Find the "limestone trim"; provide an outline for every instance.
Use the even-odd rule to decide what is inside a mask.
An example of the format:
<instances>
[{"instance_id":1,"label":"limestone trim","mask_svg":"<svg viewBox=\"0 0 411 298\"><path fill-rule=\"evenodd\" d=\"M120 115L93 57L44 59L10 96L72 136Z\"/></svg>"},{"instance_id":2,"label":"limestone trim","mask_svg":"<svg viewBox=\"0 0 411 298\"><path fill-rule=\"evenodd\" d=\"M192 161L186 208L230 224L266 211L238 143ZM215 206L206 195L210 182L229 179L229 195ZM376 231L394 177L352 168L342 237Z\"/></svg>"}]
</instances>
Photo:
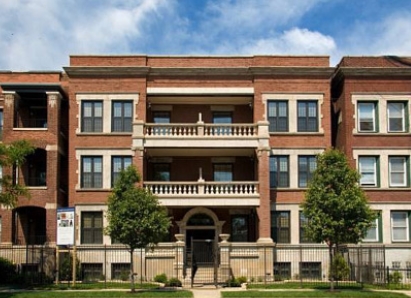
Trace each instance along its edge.
<instances>
[{"instance_id":1,"label":"limestone trim","mask_svg":"<svg viewBox=\"0 0 411 298\"><path fill-rule=\"evenodd\" d=\"M82 132L82 126L81 128L82 118L82 102L94 100L103 102L103 116L102 114L103 122L103 132L91 132L92 135L99 134L112 134L112 101L125 101L129 100L133 102L133 114L132 121L137 120L137 105L139 101L139 94L135 93L124 93L118 94L104 93L88 94L80 93L76 95L76 102L78 106L78 125L76 131L77 134L90 134L90 132ZM130 134L133 132L127 132Z\"/></svg>"},{"instance_id":2,"label":"limestone trim","mask_svg":"<svg viewBox=\"0 0 411 298\"><path fill-rule=\"evenodd\" d=\"M182 94L197 95L216 94L220 95L231 94L235 94L242 95L246 94L253 95L254 93L254 87L219 87L213 88L215 87L210 88L206 87L148 87L147 90L147 95L157 95Z\"/></svg>"},{"instance_id":3,"label":"limestone trim","mask_svg":"<svg viewBox=\"0 0 411 298\"><path fill-rule=\"evenodd\" d=\"M218 238L219 236L222 232L222 227L225 223L225 221L220 221L215 213L211 210L207 208L203 207L195 207L188 211L185 215L181 221L176 222L179 227L179 233L182 234L186 235L186 231L190 229L194 230L194 229L198 230L207 229L214 229L215 231L215 241L218 242ZM187 222L193 215L201 213L205 214L209 216L213 219L214 223L214 226L187 226Z\"/></svg>"},{"instance_id":4,"label":"limestone trim","mask_svg":"<svg viewBox=\"0 0 411 298\"><path fill-rule=\"evenodd\" d=\"M300 101L317 101L317 108L318 132L311 132L308 134L324 134L323 122L324 116L322 112L322 108L324 103L324 94L320 93L262 93L262 101L264 108L264 112L262 116L261 114L263 120L268 121L268 106L267 102L272 100L275 101L279 100L288 102L288 132L281 132L281 134L307 134L307 132L298 132L297 127L297 117L298 113L297 102Z\"/></svg>"},{"instance_id":5,"label":"limestone trim","mask_svg":"<svg viewBox=\"0 0 411 298\"><path fill-rule=\"evenodd\" d=\"M403 132L389 132L388 129L388 102L405 102L405 108L407 109L404 114L404 118L411 115L411 94L407 93L392 94L370 93L365 94L361 93L355 94L354 92L351 96L351 101L354 107L353 119L355 124L353 130L353 134L364 135L386 134L393 135L399 135L410 134L410 123L404 120L405 123ZM379 123L378 124L378 131L372 132L365 132L359 131L358 126L359 126L358 119L358 102L372 102L376 103L376 115L375 124ZM408 124L408 127L405 126Z\"/></svg>"},{"instance_id":6,"label":"limestone trim","mask_svg":"<svg viewBox=\"0 0 411 298\"><path fill-rule=\"evenodd\" d=\"M76 173L77 175L77 179L76 190L83 190L80 185L81 179L81 158L84 156L102 156L102 166L103 184L101 189L94 189L97 190L104 190L111 189L111 171L112 173L111 164L111 156L134 156L134 151L130 149L117 149L101 148L99 149L76 149L75 153L77 162L77 169Z\"/></svg>"}]
</instances>

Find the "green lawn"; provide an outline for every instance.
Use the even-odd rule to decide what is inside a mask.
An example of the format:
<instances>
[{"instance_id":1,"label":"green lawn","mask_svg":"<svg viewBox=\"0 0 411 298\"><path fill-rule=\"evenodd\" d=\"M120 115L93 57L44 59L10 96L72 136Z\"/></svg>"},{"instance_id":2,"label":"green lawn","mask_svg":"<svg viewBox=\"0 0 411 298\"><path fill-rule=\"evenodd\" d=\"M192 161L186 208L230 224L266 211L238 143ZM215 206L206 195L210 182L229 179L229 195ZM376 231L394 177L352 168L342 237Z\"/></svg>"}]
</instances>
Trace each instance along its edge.
<instances>
[{"instance_id":1,"label":"green lawn","mask_svg":"<svg viewBox=\"0 0 411 298\"><path fill-rule=\"evenodd\" d=\"M37 291L15 292L0 292L0 298L51 298L57 297L68 298L68 297L72 298L94 297L92 298L108 297L119 298L142 297L193 297L192 291L180 290L145 290L139 291L133 294L129 291L74 291L68 290L66 291Z\"/></svg>"},{"instance_id":2,"label":"green lawn","mask_svg":"<svg viewBox=\"0 0 411 298\"><path fill-rule=\"evenodd\" d=\"M386 292L362 291L350 291L346 290L331 292L322 290L306 291L264 291L248 290L250 291L226 292L222 292L222 298L231 297L322 297L357 298L404 298L409 296L400 293Z\"/></svg>"}]
</instances>

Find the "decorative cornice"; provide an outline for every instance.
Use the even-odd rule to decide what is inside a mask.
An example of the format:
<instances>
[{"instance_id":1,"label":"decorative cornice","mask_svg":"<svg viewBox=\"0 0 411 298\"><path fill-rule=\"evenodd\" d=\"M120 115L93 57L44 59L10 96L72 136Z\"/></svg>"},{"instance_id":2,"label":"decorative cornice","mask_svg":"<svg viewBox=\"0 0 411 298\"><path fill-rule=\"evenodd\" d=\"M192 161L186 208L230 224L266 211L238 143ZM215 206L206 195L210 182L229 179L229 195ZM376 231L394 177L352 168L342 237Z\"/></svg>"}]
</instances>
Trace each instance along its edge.
<instances>
[{"instance_id":1,"label":"decorative cornice","mask_svg":"<svg viewBox=\"0 0 411 298\"><path fill-rule=\"evenodd\" d=\"M351 76L372 77L372 76L401 77L405 76L407 77L411 76L411 67L396 67L392 68L382 67L342 67L336 69L335 77L339 78L342 77Z\"/></svg>"},{"instance_id":2,"label":"decorative cornice","mask_svg":"<svg viewBox=\"0 0 411 298\"><path fill-rule=\"evenodd\" d=\"M265 76L319 76L327 78L330 78L336 69L332 67L273 67L269 66L265 67L143 67L84 67L80 66L78 67L65 67L64 69L69 77L105 77L110 76L114 77L131 76L145 76L149 77L158 76L239 76L244 77Z\"/></svg>"}]
</instances>

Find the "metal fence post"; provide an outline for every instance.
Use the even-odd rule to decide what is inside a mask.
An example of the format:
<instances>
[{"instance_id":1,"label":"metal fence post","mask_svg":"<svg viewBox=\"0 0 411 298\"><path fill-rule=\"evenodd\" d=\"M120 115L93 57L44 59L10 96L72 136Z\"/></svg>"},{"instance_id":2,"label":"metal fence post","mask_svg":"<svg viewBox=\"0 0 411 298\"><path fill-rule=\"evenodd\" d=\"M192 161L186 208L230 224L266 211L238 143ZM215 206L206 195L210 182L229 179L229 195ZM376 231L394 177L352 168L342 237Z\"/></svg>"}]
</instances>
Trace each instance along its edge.
<instances>
[{"instance_id":1,"label":"metal fence post","mask_svg":"<svg viewBox=\"0 0 411 298\"><path fill-rule=\"evenodd\" d=\"M104 277L105 289L107 286L107 246L105 243L104 248Z\"/></svg>"}]
</instances>

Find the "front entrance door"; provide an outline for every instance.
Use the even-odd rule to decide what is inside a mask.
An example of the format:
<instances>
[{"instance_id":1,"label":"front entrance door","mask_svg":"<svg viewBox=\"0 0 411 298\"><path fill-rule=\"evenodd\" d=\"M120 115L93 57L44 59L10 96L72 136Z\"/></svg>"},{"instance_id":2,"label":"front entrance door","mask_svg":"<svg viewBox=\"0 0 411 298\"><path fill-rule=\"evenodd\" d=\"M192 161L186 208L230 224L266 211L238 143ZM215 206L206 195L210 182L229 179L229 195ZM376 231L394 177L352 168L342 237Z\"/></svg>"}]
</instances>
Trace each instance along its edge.
<instances>
[{"instance_id":1,"label":"front entrance door","mask_svg":"<svg viewBox=\"0 0 411 298\"><path fill-rule=\"evenodd\" d=\"M191 278L191 285L196 284L216 284L217 279L218 259L218 251L215 239L215 229L199 229L197 230L187 230L186 233L186 258L187 262L186 264L187 268L190 268Z\"/></svg>"}]
</instances>

